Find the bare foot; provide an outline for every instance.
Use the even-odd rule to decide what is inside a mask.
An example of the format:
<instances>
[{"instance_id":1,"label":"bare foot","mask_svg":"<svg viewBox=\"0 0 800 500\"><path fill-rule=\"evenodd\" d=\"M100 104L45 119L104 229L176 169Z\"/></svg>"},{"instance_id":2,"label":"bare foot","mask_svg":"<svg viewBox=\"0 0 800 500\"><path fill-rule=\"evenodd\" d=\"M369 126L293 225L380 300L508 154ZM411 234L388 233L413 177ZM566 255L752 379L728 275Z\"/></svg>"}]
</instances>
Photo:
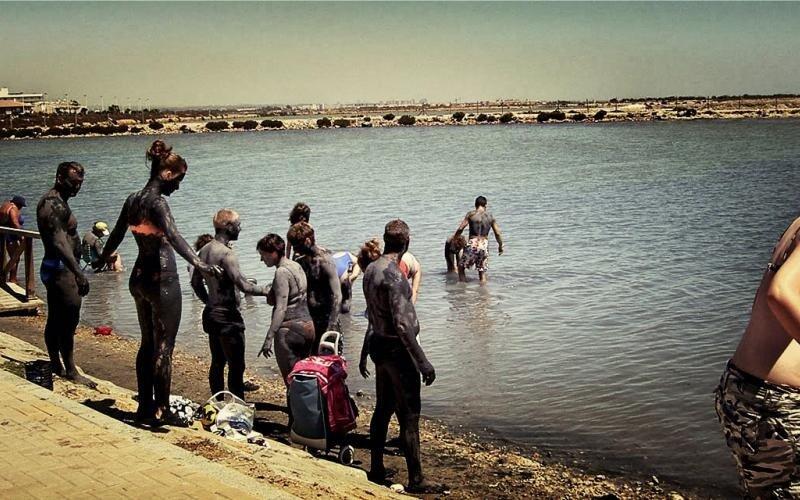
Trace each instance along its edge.
<instances>
[{"instance_id":1,"label":"bare foot","mask_svg":"<svg viewBox=\"0 0 800 500\"><path fill-rule=\"evenodd\" d=\"M430 483L424 480L422 482L414 484L409 484L406 490L408 493L421 494L441 494L445 493L449 489L446 485Z\"/></svg>"},{"instance_id":2,"label":"bare foot","mask_svg":"<svg viewBox=\"0 0 800 500\"><path fill-rule=\"evenodd\" d=\"M63 377L75 383L84 385L92 389L97 389L97 384L93 381L86 377L78 373L70 374L68 373Z\"/></svg>"}]
</instances>

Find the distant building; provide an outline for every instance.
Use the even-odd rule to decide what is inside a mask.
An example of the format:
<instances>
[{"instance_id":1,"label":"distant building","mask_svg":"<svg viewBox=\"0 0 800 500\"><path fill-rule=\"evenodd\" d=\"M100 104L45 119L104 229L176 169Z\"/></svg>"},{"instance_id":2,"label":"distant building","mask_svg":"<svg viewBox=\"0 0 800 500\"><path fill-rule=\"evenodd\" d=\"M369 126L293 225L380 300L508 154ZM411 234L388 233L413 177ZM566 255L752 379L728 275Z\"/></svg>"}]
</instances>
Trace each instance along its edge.
<instances>
[{"instance_id":1,"label":"distant building","mask_svg":"<svg viewBox=\"0 0 800 500\"><path fill-rule=\"evenodd\" d=\"M10 92L7 87L0 87L0 104L12 102L13 103L21 103L23 107L23 111L28 110L34 106L34 105L42 102L44 97L43 93L34 93Z\"/></svg>"},{"instance_id":2,"label":"distant building","mask_svg":"<svg viewBox=\"0 0 800 500\"><path fill-rule=\"evenodd\" d=\"M22 102L11 100L0 100L0 113L5 114L19 114L25 112L26 105Z\"/></svg>"}]
</instances>

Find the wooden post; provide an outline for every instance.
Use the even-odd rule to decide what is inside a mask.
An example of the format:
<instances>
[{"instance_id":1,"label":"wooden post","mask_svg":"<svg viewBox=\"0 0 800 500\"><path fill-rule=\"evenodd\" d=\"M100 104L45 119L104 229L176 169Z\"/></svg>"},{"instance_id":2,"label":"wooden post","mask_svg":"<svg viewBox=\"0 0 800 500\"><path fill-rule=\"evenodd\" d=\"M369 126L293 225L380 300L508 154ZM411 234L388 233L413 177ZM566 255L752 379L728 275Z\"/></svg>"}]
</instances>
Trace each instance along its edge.
<instances>
[{"instance_id":1,"label":"wooden post","mask_svg":"<svg viewBox=\"0 0 800 500\"><path fill-rule=\"evenodd\" d=\"M26 280L26 299L29 300L35 297L35 274L34 269L33 246L33 238L25 236L27 237L23 237L24 243L25 270Z\"/></svg>"},{"instance_id":2,"label":"wooden post","mask_svg":"<svg viewBox=\"0 0 800 500\"><path fill-rule=\"evenodd\" d=\"M0 233L0 284L6 284L6 277L5 268L7 255L6 254L6 236L4 233Z\"/></svg>"}]
</instances>

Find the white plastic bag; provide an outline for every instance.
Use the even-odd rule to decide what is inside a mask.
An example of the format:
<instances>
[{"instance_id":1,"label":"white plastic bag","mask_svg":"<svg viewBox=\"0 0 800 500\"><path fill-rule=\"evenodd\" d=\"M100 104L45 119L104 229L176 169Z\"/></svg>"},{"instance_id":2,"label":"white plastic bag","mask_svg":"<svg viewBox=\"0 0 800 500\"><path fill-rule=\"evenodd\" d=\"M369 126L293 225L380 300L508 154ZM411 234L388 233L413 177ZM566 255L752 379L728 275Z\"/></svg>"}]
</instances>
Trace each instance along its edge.
<instances>
[{"instance_id":1,"label":"white plastic bag","mask_svg":"<svg viewBox=\"0 0 800 500\"><path fill-rule=\"evenodd\" d=\"M209 399L206 405L214 406L217 410L215 422L216 428L223 431L226 436L231 432L235 432L244 436L249 435L253 429L255 413L255 406L247 403L233 394L227 391L220 391ZM224 400L220 401L217 398L222 395Z\"/></svg>"}]
</instances>

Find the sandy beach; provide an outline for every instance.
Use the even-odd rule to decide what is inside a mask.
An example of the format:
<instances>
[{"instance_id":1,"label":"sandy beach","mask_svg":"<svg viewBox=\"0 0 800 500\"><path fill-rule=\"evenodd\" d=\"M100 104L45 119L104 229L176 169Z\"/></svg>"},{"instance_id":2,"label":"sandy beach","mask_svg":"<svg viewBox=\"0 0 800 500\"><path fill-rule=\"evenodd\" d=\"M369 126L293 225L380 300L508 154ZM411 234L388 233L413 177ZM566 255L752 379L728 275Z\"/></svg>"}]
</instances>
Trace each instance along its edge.
<instances>
[{"instance_id":1,"label":"sandy beach","mask_svg":"<svg viewBox=\"0 0 800 500\"><path fill-rule=\"evenodd\" d=\"M498 442L489 442L447 427L445 423L424 419L421 425L423 467L430 479L449 486L449 498L703 498L707 493L690 491L665 483L654 477L624 477L587 472L532 450L526 450ZM89 375L132 391L136 388L134 361L137 343L119 336L99 337L92 334L89 328L80 326L76 341L76 356L80 367ZM241 454L222 449L199 436L182 434L174 443L195 453L258 478L269 480L276 477L275 468L299 468L297 461L275 463L243 459ZM257 405L256 428L272 440L288 445L283 385L278 381L255 378L261 389L248 396ZM202 402L208 397L207 374L208 360L176 351L173 361L173 392ZM43 317L0 316L0 330L43 349ZM356 449L356 469L363 470L368 467L368 429L373 401L361 395L356 397L360 411L358 427L352 434L352 442ZM94 391L72 388L67 395L123 421L130 421L135 405L132 400L108 408L99 403L108 396ZM292 492L306 497L319 492L308 486L314 483L313 470L304 470L292 470L297 481L279 480ZM391 441L387 450L387 467L395 471L392 481L404 484L406 476L402 453ZM292 453L307 456L300 448L294 447ZM396 435L398 430L394 422L389 436Z\"/></svg>"}]
</instances>

